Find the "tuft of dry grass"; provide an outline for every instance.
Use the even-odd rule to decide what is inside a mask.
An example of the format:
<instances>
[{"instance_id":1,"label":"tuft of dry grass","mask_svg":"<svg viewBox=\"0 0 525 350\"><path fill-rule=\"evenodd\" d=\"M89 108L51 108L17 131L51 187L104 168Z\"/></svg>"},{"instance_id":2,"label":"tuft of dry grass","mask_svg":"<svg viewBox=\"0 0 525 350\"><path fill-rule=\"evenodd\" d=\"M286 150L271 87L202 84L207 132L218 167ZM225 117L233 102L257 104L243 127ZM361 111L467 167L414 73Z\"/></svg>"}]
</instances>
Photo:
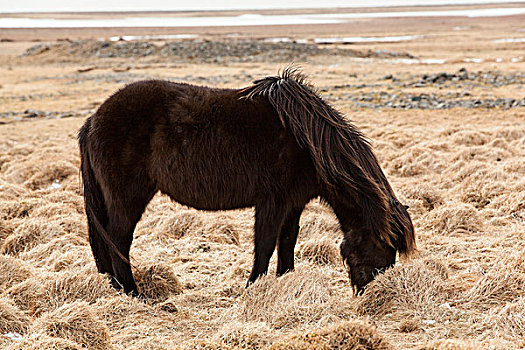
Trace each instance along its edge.
<instances>
[{"instance_id":1,"label":"tuft of dry grass","mask_svg":"<svg viewBox=\"0 0 525 350\"><path fill-rule=\"evenodd\" d=\"M11 220L17 218L24 218L30 215L32 211L40 202L40 200L33 198L29 198L23 197L17 200L9 200L5 201L0 199L0 219L7 220Z\"/></svg>"},{"instance_id":2,"label":"tuft of dry grass","mask_svg":"<svg viewBox=\"0 0 525 350\"><path fill-rule=\"evenodd\" d=\"M204 238L209 242L238 245L240 244L240 237L238 228L233 224L231 215L220 213L208 213L205 215L194 209L181 208L177 211L172 208L164 210L165 203L161 203L156 209L165 211L162 215L153 219L146 218L143 223L139 225L139 230L148 229L162 242L167 243L171 240L178 240L184 237L193 237ZM173 203L168 203L173 207Z\"/></svg>"},{"instance_id":3,"label":"tuft of dry grass","mask_svg":"<svg viewBox=\"0 0 525 350\"><path fill-rule=\"evenodd\" d=\"M175 349L179 349L180 341L171 337L159 336L150 336L146 338L139 339L135 342L133 342L130 346L126 346L126 350L154 350Z\"/></svg>"},{"instance_id":4,"label":"tuft of dry grass","mask_svg":"<svg viewBox=\"0 0 525 350\"><path fill-rule=\"evenodd\" d=\"M157 309L137 298L122 294L115 296L108 296L99 298L96 302L91 305L92 309L96 314L112 331L120 334L122 330L129 329L142 324L147 320L151 320L158 323L158 321L154 321L159 312Z\"/></svg>"},{"instance_id":5,"label":"tuft of dry grass","mask_svg":"<svg viewBox=\"0 0 525 350\"><path fill-rule=\"evenodd\" d=\"M423 263L415 261L408 264L399 264L387 270L368 285L364 293L357 301L357 310L359 314L380 316L400 310L413 315L429 317L438 309L438 305L446 301L447 297L447 292L444 280L440 274Z\"/></svg>"},{"instance_id":6,"label":"tuft of dry grass","mask_svg":"<svg viewBox=\"0 0 525 350\"><path fill-rule=\"evenodd\" d=\"M239 245L240 243L240 238L238 230L230 223L224 218L216 218L218 219L208 221L206 226L204 226L203 231L209 234L204 234L208 241L216 243Z\"/></svg>"},{"instance_id":7,"label":"tuft of dry grass","mask_svg":"<svg viewBox=\"0 0 525 350\"><path fill-rule=\"evenodd\" d=\"M40 311L45 310L52 310L64 304L79 300L89 303L93 303L103 296L116 295L117 293L111 286L108 279L103 275L99 274L92 266L78 271L67 271L54 274L50 274L49 279L42 285L41 294Z\"/></svg>"},{"instance_id":8,"label":"tuft of dry grass","mask_svg":"<svg viewBox=\"0 0 525 350\"><path fill-rule=\"evenodd\" d=\"M29 337L24 337L21 341L17 341L5 350L40 350L44 349L49 350L81 350L85 348L78 344L70 340L54 337L50 337L46 335L42 334L36 334Z\"/></svg>"},{"instance_id":9,"label":"tuft of dry grass","mask_svg":"<svg viewBox=\"0 0 525 350\"><path fill-rule=\"evenodd\" d=\"M310 210L306 210L301 216L299 238L304 239L314 236L318 237L321 235L328 237L339 237L341 234L340 226L335 217L332 213L327 212L325 208L319 206L313 207L317 210L313 210L310 206Z\"/></svg>"},{"instance_id":10,"label":"tuft of dry grass","mask_svg":"<svg viewBox=\"0 0 525 350\"><path fill-rule=\"evenodd\" d=\"M156 301L162 301L167 299L171 296L179 294L183 292L182 284L176 276L171 268L163 265L154 264L146 267L141 267L134 271L134 277L136 280L139 292L147 298Z\"/></svg>"},{"instance_id":11,"label":"tuft of dry grass","mask_svg":"<svg viewBox=\"0 0 525 350\"><path fill-rule=\"evenodd\" d=\"M104 350L110 348L110 344L109 331L105 323L101 322L95 315L87 302L83 301L77 301L65 304L59 308L53 311L45 313L35 321L34 327L35 331L43 333L51 337L55 337L67 339L93 350Z\"/></svg>"},{"instance_id":12,"label":"tuft of dry grass","mask_svg":"<svg viewBox=\"0 0 525 350\"><path fill-rule=\"evenodd\" d=\"M426 219L424 226L429 229L439 232L445 233L451 233L456 231L465 232L477 232L481 230L483 226L483 223L477 210L471 205L463 203L447 203L431 212Z\"/></svg>"},{"instance_id":13,"label":"tuft of dry grass","mask_svg":"<svg viewBox=\"0 0 525 350\"><path fill-rule=\"evenodd\" d=\"M333 237L315 237L310 239L304 243L300 244L298 253L298 257L305 260L321 265L330 265L340 264L342 261L338 248L335 243Z\"/></svg>"},{"instance_id":14,"label":"tuft of dry grass","mask_svg":"<svg viewBox=\"0 0 525 350\"><path fill-rule=\"evenodd\" d=\"M525 344L525 297L521 297L515 302L506 303L503 307L494 309L483 319L483 323L487 330L489 330L489 336L496 336L505 338L511 341L515 339L522 339Z\"/></svg>"},{"instance_id":15,"label":"tuft of dry grass","mask_svg":"<svg viewBox=\"0 0 525 350\"><path fill-rule=\"evenodd\" d=\"M31 277L32 275L29 269L24 265L22 260L6 255L0 254L0 293L6 290L12 286L21 282Z\"/></svg>"},{"instance_id":16,"label":"tuft of dry grass","mask_svg":"<svg viewBox=\"0 0 525 350\"><path fill-rule=\"evenodd\" d=\"M269 350L300 350L333 349L356 350L366 349L371 350L389 350L394 348L382 337L378 334L375 328L361 321L351 321L332 325L328 327L295 335L278 341L271 346Z\"/></svg>"},{"instance_id":17,"label":"tuft of dry grass","mask_svg":"<svg viewBox=\"0 0 525 350\"><path fill-rule=\"evenodd\" d=\"M47 189L52 183L61 183L69 177L77 176L78 172L78 164L74 164L66 158L72 158L70 154L66 153L63 148L55 148L57 152L53 154L54 149L51 147L47 149L32 153L17 162L13 162L6 170L6 178L15 183L22 184L30 190Z\"/></svg>"},{"instance_id":18,"label":"tuft of dry grass","mask_svg":"<svg viewBox=\"0 0 525 350\"><path fill-rule=\"evenodd\" d=\"M91 268L85 268L78 271L69 271L57 273L51 273L43 274L36 278L28 279L12 287L5 292L5 295L11 298L17 305L31 314L37 316L43 312L53 310L61 306L66 303L81 300L92 303L103 296L116 295L117 293L110 285L108 279Z\"/></svg>"},{"instance_id":19,"label":"tuft of dry grass","mask_svg":"<svg viewBox=\"0 0 525 350\"><path fill-rule=\"evenodd\" d=\"M6 238L1 246L0 251L3 254L17 255L21 252L26 251L47 240L49 240L53 237L63 234L62 228L54 223L50 223L40 219L34 219L23 223L15 229L13 233Z\"/></svg>"},{"instance_id":20,"label":"tuft of dry grass","mask_svg":"<svg viewBox=\"0 0 525 350\"><path fill-rule=\"evenodd\" d=\"M21 310L9 299L4 297L0 297L0 335L7 332L11 332L20 334L24 334L28 329L30 324L30 320L28 316Z\"/></svg>"},{"instance_id":21,"label":"tuft of dry grass","mask_svg":"<svg viewBox=\"0 0 525 350\"><path fill-rule=\"evenodd\" d=\"M418 316L414 318L409 318L401 320L399 324L398 329L400 332L407 333L413 332L421 329L421 320Z\"/></svg>"},{"instance_id":22,"label":"tuft of dry grass","mask_svg":"<svg viewBox=\"0 0 525 350\"><path fill-rule=\"evenodd\" d=\"M21 253L18 257L28 262L35 267L45 267L52 271L57 272L65 270L69 268L76 268L81 270L87 265L92 265L93 263L90 249L84 240L69 234L65 234L64 236L53 239L46 243L41 243L28 251Z\"/></svg>"},{"instance_id":23,"label":"tuft of dry grass","mask_svg":"<svg viewBox=\"0 0 525 350\"><path fill-rule=\"evenodd\" d=\"M314 323L327 314L338 313L336 300L333 299L331 289L325 275L317 269L309 269L303 268L286 274L278 278L268 275L259 279L245 291L241 303L241 319L247 322L265 322L273 328L292 328L297 324Z\"/></svg>"},{"instance_id":24,"label":"tuft of dry grass","mask_svg":"<svg viewBox=\"0 0 525 350\"><path fill-rule=\"evenodd\" d=\"M404 194L411 202L410 210L412 211L416 210L415 205L422 207L418 210L422 213L431 211L443 204L444 204L444 200L442 196L437 189L427 184L416 184L418 185L412 186L405 190Z\"/></svg>"},{"instance_id":25,"label":"tuft of dry grass","mask_svg":"<svg viewBox=\"0 0 525 350\"><path fill-rule=\"evenodd\" d=\"M155 230L157 235L169 238L179 239L187 235L192 232L197 228L201 227L202 223L199 216L192 210L182 210L171 214L166 214L156 223L152 224L158 227Z\"/></svg>"},{"instance_id":26,"label":"tuft of dry grass","mask_svg":"<svg viewBox=\"0 0 525 350\"><path fill-rule=\"evenodd\" d=\"M419 350L478 350L483 348L482 344L470 341L454 340L436 340L438 341L433 341L429 343L417 348Z\"/></svg>"},{"instance_id":27,"label":"tuft of dry grass","mask_svg":"<svg viewBox=\"0 0 525 350\"><path fill-rule=\"evenodd\" d=\"M428 268L439 275L443 281L449 278L449 270L445 264L439 260L434 259L434 258L429 257L422 260L422 263Z\"/></svg>"},{"instance_id":28,"label":"tuft of dry grass","mask_svg":"<svg viewBox=\"0 0 525 350\"><path fill-rule=\"evenodd\" d=\"M261 349L267 347L273 339L275 335L275 330L271 329L265 322L250 322L246 323L237 321L225 325L219 329L217 333L212 339L218 343L224 344L235 349Z\"/></svg>"},{"instance_id":29,"label":"tuft of dry grass","mask_svg":"<svg viewBox=\"0 0 525 350\"><path fill-rule=\"evenodd\" d=\"M177 347L176 350L236 350L230 346L225 344L207 340L193 340L184 342Z\"/></svg>"},{"instance_id":30,"label":"tuft of dry grass","mask_svg":"<svg viewBox=\"0 0 525 350\"><path fill-rule=\"evenodd\" d=\"M7 201L15 201L22 197L26 195L28 191L21 186L5 181L0 178L0 202Z\"/></svg>"},{"instance_id":31,"label":"tuft of dry grass","mask_svg":"<svg viewBox=\"0 0 525 350\"><path fill-rule=\"evenodd\" d=\"M479 309L488 309L492 306L500 305L506 301L512 302L516 300L525 293L525 249L512 254L503 256L468 290L463 294L462 299L471 305L475 305Z\"/></svg>"},{"instance_id":32,"label":"tuft of dry grass","mask_svg":"<svg viewBox=\"0 0 525 350\"><path fill-rule=\"evenodd\" d=\"M36 217L43 217L51 219L60 218L65 218L70 217L79 213L75 211L70 206L59 203L49 203L47 202L37 207L33 210L32 215Z\"/></svg>"},{"instance_id":33,"label":"tuft of dry grass","mask_svg":"<svg viewBox=\"0 0 525 350\"><path fill-rule=\"evenodd\" d=\"M13 232L13 228L9 223L9 222L4 220L0 220L0 245L2 244L3 240Z\"/></svg>"},{"instance_id":34,"label":"tuft of dry grass","mask_svg":"<svg viewBox=\"0 0 525 350\"><path fill-rule=\"evenodd\" d=\"M32 315L39 309L41 304L42 286L43 280L36 278L29 278L19 283L14 285L8 289L3 292L2 295L9 298L21 309L27 312Z\"/></svg>"}]
</instances>

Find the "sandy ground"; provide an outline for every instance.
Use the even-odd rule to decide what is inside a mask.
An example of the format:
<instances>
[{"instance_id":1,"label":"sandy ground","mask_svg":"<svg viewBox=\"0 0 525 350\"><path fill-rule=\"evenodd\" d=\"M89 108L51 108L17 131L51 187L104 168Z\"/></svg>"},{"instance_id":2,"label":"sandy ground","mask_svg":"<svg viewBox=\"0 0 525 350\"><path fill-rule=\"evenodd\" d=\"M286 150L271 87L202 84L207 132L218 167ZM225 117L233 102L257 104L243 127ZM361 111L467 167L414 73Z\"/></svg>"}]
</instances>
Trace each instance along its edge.
<instances>
[{"instance_id":1,"label":"sandy ground","mask_svg":"<svg viewBox=\"0 0 525 350\"><path fill-rule=\"evenodd\" d=\"M97 274L88 244L78 169L77 130L103 100L126 83L144 78L161 78L220 87L241 87L284 66L290 61L247 59L225 56L218 62L179 56L100 57L95 54L70 54L70 42L60 41L57 49L53 40L106 37L125 34L188 33L187 29L108 29L91 31L29 30L1 30L0 37L16 40L0 43L0 347L12 349L54 348L131 349L195 348L206 349L315 349L324 346L328 349L517 349L525 347L525 107L517 105L524 97L525 43L497 43L496 39L524 37L524 15L504 18L466 19L442 18L366 20L342 25L191 29L207 39L224 40L224 34L239 34L235 39L291 36L295 39L337 36L423 35L408 42L341 45L339 49L352 49L361 53L383 51L412 54L410 63L401 59L333 54L312 55L299 62L323 96L355 123L371 140L381 164L401 200L408 205L417 231L419 252L409 260L404 260L371 283L363 296L354 297L337 249L342 236L329 209L314 200L303 214L299 242L296 251L297 271L277 279L269 274L247 290L243 289L251 266L253 211L201 212L181 206L160 195L154 198L136 229L132 252L136 278L148 298L145 303L113 291L105 277ZM23 53L41 39L51 48L28 56ZM423 59L445 59L443 64L423 64ZM462 107L447 108L449 101L458 101ZM479 57L483 62L464 62ZM272 258L270 274L276 269Z\"/></svg>"}]
</instances>

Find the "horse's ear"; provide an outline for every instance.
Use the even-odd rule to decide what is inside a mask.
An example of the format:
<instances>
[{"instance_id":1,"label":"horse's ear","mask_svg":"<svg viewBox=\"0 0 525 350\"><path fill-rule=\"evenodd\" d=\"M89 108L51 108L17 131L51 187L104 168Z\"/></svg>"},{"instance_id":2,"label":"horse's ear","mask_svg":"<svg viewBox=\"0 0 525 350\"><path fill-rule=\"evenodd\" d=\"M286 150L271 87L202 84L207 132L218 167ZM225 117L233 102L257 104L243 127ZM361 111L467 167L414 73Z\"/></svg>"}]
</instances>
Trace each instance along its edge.
<instances>
[{"instance_id":1,"label":"horse's ear","mask_svg":"<svg viewBox=\"0 0 525 350\"><path fill-rule=\"evenodd\" d=\"M403 205L406 210L409 209L409 206L407 205Z\"/></svg>"}]
</instances>

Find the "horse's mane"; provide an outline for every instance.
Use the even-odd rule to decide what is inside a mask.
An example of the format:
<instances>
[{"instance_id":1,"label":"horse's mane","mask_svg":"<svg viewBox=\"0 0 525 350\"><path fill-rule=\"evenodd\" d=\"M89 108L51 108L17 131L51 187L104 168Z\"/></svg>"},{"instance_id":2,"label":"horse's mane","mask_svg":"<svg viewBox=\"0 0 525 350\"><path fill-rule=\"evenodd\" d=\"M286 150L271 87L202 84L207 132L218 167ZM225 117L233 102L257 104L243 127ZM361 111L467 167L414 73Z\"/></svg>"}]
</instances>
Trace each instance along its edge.
<instances>
[{"instance_id":1,"label":"horse's mane","mask_svg":"<svg viewBox=\"0 0 525 350\"><path fill-rule=\"evenodd\" d=\"M284 127L289 128L301 146L308 149L321 180L339 191L344 191L360 204L363 212L365 225L375 233L381 241L397 248L400 253L409 253L416 248L413 228L409 219L404 219L400 205L375 156L368 141L360 131L319 96L315 89L296 67L288 67L279 75L256 80L253 85L240 91L240 97L252 99L257 96L265 96L277 112Z\"/></svg>"}]
</instances>

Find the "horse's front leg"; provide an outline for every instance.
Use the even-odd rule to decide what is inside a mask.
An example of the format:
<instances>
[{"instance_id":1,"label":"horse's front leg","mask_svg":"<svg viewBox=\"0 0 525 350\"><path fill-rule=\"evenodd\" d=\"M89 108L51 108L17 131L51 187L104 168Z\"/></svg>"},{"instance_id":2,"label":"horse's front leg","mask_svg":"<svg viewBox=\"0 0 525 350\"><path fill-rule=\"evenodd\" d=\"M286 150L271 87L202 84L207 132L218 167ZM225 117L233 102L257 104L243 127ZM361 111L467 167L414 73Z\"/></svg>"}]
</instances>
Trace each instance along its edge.
<instances>
[{"instance_id":1,"label":"horse's front leg","mask_svg":"<svg viewBox=\"0 0 525 350\"><path fill-rule=\"evenodd\" d=\"M299 231L299 220L304 207L291 210L285 220L280 233L277 244L278 254L277 270L276 273L278 277L288 272L294 270L294 249L296 244Z\"/></svg>"},{"instance_id":2,"label":"horse's front leg","mask_svg":"<svg viewBox=\"0 0 525 350\"><path fill-rule=\"evenodd\" d=\"M254 232L254 264L247 285L249 285L261 276L267 273L269 262L275 248L278 235L281 230L288 211L286 205L276 203L275 201L269 200L260 204L256 205Z\"/></svg>"}]
</instances>

